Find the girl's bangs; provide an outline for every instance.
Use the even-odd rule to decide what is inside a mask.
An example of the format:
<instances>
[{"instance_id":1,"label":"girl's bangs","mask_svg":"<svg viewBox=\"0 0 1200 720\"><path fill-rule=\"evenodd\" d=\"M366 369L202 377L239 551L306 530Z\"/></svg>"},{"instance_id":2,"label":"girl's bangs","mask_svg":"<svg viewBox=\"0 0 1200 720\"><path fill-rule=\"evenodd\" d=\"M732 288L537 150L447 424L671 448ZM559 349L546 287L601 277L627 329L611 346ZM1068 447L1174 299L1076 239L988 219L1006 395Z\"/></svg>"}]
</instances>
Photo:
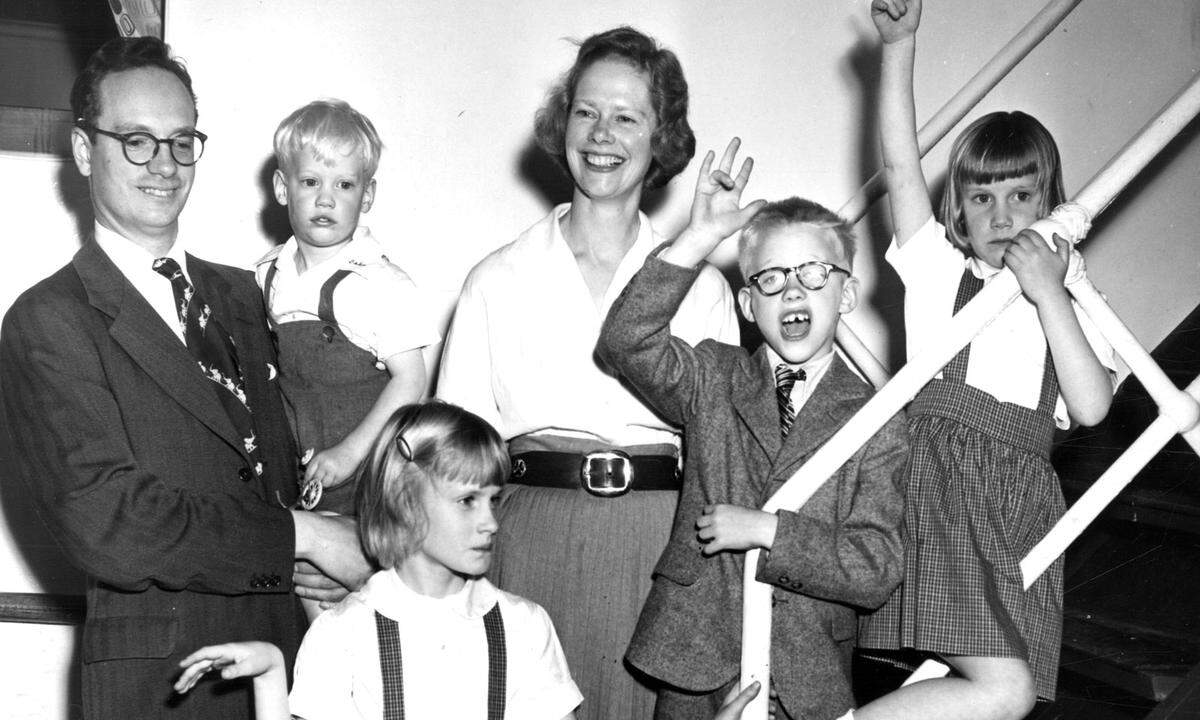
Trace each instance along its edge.
<instances>
[{"instance_id":1,"label":"girl's bangs","mask_svg":"<svg viewBox=\"0 0 1200 720\"><path fill-rule=\"evenodd\" d=\"M1036 148L1031 143L1018 142L1012 137L1004 139L996 138L980 138L976 145L963 154L959 179L962 184L986 184L1034 174L1041 177L1042 159Z\"/></svg>"}]
</instances>

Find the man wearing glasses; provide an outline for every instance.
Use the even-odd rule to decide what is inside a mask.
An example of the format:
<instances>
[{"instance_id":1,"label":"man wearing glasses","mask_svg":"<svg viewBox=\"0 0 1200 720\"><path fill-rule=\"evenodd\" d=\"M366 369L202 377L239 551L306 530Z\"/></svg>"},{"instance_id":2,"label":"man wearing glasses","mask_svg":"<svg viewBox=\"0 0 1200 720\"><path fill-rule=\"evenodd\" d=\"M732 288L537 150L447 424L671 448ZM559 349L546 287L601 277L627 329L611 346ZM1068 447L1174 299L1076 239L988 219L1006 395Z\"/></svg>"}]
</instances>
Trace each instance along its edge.
<instances>
[{"instance_id":1,"label":"man wearing glasses","mask_svg":"<svg viewBox=\"0 0 1200 720\"><path fill-rule=\"evenodd\" d=\"M340 591L293 587L293 558L309 560L345 586L355 586L368 572L352 521L289 510L296 494L295 453L274 381L273 353L256 284L250 273L198 260L177 244L178 223L208 138L196 128L196 107L188 73L155 37L112 40L94 54L72 89L72 149L77 168L89 181L95 229L69 264L22 295L6 315L0 337L0 391L19 469L65 551L88 574L87 613L81 650L85 718L250 718L249 685L210 683L203 693L179 697L170 691L179 660L201 645L251 638L276 642L291 661L303 630L294 595Z\"/></svg>"}]
</instances>

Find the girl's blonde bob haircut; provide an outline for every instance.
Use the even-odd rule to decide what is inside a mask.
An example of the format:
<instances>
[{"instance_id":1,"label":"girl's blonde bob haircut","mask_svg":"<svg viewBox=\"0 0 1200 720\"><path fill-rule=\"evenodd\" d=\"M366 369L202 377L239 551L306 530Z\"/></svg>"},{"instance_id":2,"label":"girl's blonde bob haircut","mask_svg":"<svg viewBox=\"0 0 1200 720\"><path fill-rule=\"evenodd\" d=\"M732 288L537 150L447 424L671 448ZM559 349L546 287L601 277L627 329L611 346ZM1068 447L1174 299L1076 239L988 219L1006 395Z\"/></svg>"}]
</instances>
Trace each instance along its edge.
<instances>
[{"instance_id":1,"label":"girl's blonde bob haircut","mask_svg":"<svg viewBox=\"0 0 1200 720\"><path fill-rule=\"evenodd\" d=\"M510 462L504 442L494 428L480 417L454 404L432 400L399 408L386 423L359 470L356 493L359 533L365 552L383 569L395 568L420 547L427 533L428 521L423 504L424 495L432 482L456 482L474 486L501 486L510 474Z\"/></svg>"},{"instance_id":2,"label":"girl's blonde bob haircut","mask_svg":"<svg viewBox=\"0 0 1200 720\"><path fill-rule=\"evenodd\" d=\"M1047 216L1050 211L1065 200L1059 152L1050 132L1038 121L1023 111L990 113L972 122L954 142L950 153L948 175L940 209L942 221L947 230L948 240L969 255L970 249L963 208L965 189L966 184L986 184L1034 174L1042 197L1039 218Z\"/></svg>"}]
</instances>

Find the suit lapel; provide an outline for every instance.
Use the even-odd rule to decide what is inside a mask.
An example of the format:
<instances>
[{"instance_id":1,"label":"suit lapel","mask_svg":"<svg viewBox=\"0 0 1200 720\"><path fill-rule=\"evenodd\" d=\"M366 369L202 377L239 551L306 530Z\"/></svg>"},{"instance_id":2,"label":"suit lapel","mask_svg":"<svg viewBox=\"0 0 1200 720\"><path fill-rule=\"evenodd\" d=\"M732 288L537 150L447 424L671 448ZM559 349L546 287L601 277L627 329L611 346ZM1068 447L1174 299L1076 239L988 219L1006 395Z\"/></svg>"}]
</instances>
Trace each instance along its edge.
<instances>
[{"instance_id":1,"label":"suit lapel","mask_svg":"<svg viewBox=\"0 0 1200 720\"><path fill-rule=\"evenodd\" d=\"M778 457L772 474L774 485L779 485L788 479L802 463L841 428L844 424L861 406L869 393L867 385L847 367L840 357L835 356L831 365L813 393L800 410Z\"/></svg>"},{"instance_id":2,"label":"suit lapel","mask_svg":"<svg viewBox=\"0 0 1200 720\"><path fill-rule=\"evenodd\" d=\"M93 307L112 318L109 335L151 379L183 408L244 455L244 447L214 391L210 381L202 375L194 358L146 301L95 242L86 242L72 261Z\"/></svg>"},{"instance_id":3,"label":"suit lapel","mask_svg":"<svg viewBox=\"0 0 1200 720\"><path fill-rule=\"evenodd\" d=\"M775 397L775 385L765 348L763 345L744 363L739 364L732 381L732 404L738 416L769 458L775 457L781 446L779 409Z\"/></svg>"}]
</instances>

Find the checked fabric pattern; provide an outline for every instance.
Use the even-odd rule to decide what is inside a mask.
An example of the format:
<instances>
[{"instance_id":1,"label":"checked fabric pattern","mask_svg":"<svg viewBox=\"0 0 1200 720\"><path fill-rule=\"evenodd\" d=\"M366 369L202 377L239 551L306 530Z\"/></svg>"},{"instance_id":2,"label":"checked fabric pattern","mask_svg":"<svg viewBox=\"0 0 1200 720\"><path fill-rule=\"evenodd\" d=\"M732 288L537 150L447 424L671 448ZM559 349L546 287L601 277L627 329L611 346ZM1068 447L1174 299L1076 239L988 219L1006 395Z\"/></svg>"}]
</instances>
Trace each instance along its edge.
<instances>
[{"instance_id":1,"label":"checked fabric pattern","mask_svg":"<svg viewBox=\"0 0 1200 720\"><path fill-rule=\"evenodd\" d=\"M781 437L786 438L795 419L795 410L791 398L791 393L795 383L806 379L806 374L804 370L795 370L785 364L778 364L775 369L775 374L778 408L779 408Z\"/></svg>"},{"instance_id":2,"label":"checked fabric pattern","mask_svg":"<svg viewBox=\"0 0 1200 720\"><path fill-rule=\"evenodd\" d=\"M171 282L180 323L187 348L196 359L203 374L218 386L217 393L232 423L243 440L245 450L252 460L256 474L261 475L262 471L251 410L248 405L235 347L230 336L212 314L211 309L187 279L176 260L168 257L154 260L152 268Z\"/></svg>"}]
</instances>

